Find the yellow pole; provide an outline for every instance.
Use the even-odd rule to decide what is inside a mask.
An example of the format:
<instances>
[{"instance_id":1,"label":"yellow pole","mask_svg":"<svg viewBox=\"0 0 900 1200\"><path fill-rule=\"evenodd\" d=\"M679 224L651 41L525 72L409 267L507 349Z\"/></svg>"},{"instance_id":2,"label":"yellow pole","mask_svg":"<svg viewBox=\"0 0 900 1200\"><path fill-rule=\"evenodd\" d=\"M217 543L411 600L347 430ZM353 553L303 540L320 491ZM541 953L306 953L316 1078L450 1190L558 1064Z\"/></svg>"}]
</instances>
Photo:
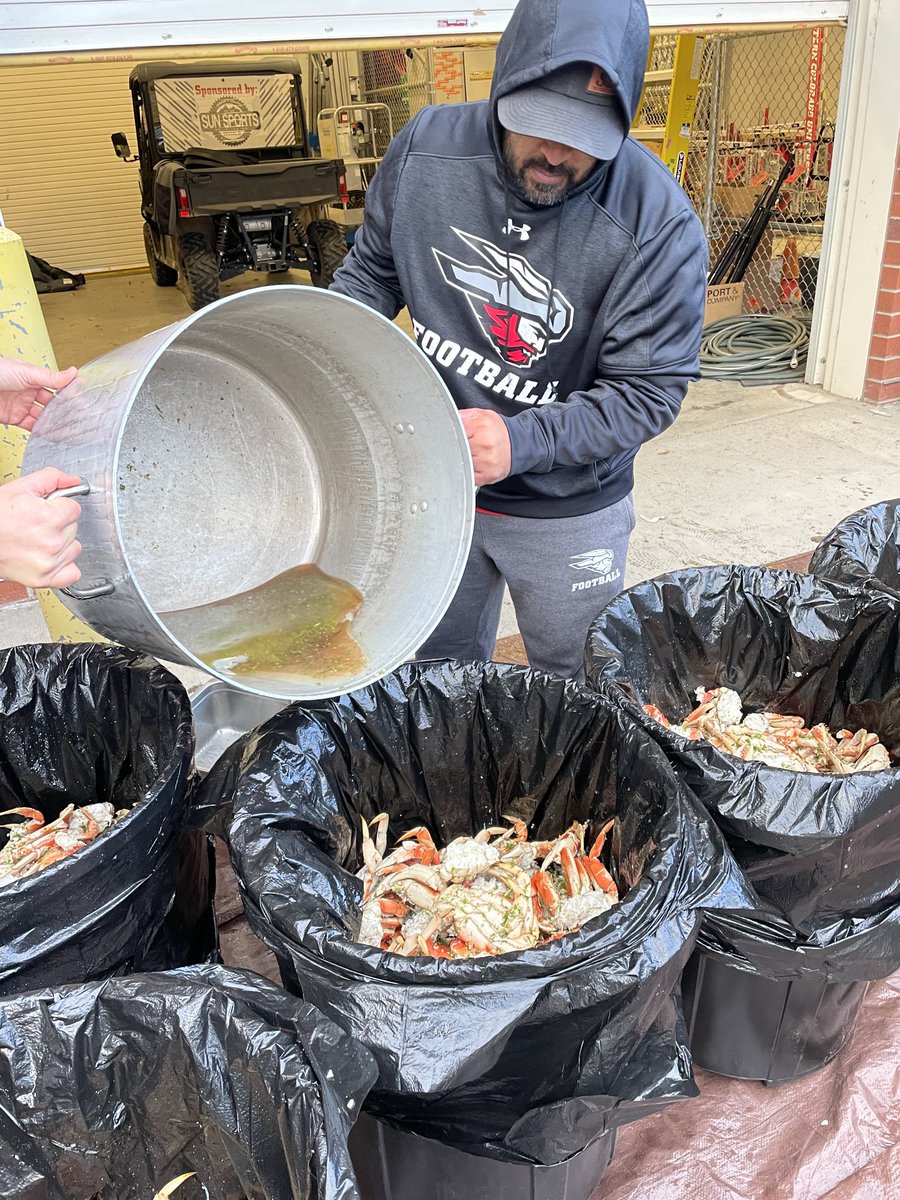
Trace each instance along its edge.
<instances>
[{"instance_id":1,"label":"yellow pole","mask_svg":"<svg viewBox=\"0 0 900 1200\"><path fill-rule=\"evenodd\" d=\"M0 226L0 355L46 366L55 370L56 362L21 238L7 228ZM75 617L49 589L36 592L52 642L99 642L105 640ZM0 425L0 484L9 482L20 476L27 433L15 427Z\"/></svg>"}]
</instances>

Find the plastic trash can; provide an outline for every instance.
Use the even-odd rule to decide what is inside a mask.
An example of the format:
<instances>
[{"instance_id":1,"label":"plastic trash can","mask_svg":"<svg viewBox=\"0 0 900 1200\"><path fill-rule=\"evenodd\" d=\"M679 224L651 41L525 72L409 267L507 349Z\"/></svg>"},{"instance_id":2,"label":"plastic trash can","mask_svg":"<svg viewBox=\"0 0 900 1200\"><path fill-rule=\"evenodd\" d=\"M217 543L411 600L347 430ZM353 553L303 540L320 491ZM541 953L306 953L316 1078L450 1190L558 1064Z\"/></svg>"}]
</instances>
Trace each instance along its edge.
<instances>
[{"instance_id":1,"label":"plastic trash can","mask_svg":"<svg viewBox=\"0 0 900 1200\"><path fill-rule=\"evenodd\" d=\"M768 1085L785 1084L819 1070L837 1056L850 1039L869 983L865 981L828 982L824 977L810 976L771 980L725 955L700 947L690 958L682 979L684 1009L694 1064L719 1075L740 1079L758 1080Z\"/></svg>"},{"instance_id":2,"label":"plastic trash can","mask_svg":"<svg viewBox=\"0 0 900 1200\"><path fill-rule=\"evenodd\" d=\"M447 1200L589 1200L612 1159L615 1143L614 1130L597 1138L580 1152L557 1166L536 1166L495 1160L469 1154L454 1147L398 1129L363 1113L350 1134L349 1148L362 1200Z\"/></svg>"}]
</instances>

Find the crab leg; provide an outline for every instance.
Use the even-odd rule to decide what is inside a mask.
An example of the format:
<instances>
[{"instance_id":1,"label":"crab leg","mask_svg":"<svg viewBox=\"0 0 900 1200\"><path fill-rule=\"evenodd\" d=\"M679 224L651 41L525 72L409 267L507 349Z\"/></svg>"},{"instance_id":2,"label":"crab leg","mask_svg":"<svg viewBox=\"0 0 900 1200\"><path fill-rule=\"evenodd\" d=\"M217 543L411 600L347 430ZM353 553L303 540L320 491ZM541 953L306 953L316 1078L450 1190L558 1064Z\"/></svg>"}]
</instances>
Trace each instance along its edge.
<instances>
[{"instance_id":1,"label":"crab leg","mask_svg":"<svg viewBox=\"0 0 900 1200\"><path fill-rule=\"evenodd\" d=\"M599 858L606 840L607 835L615 823L615 818L611 818L603 827L600 831L588 854L588 858L595 859Z\"/></svg>"},{"instance_id":2,"label":"crab leg","mask_svg":"<svg viewBox=\"0 0 900 1200\"><path fill-rule=\"evenodd\" d=\"M528 830L526 822L514 816L504 814L503 819L507 821L512 828L513 834L517 841L527 841L528 835ZM510 832L508 829L503 832L508 837Z\"/></svg>"},{"instance_id":3,"label":"crab leg","mask_svg":"<svg viewBox=\"0 0 900 1200\"><path fill-rule=\"evenodd\" d=\"M40 811L30 807L16 807L8 810L0 811L0 816L11 815L21 816L26 818L26 823L15 823L2 826L11 829L20 829L25 830L27 825L31 825L34 830L44 825L45 819L43 815ZM26 830L30 832L33 830Z\"/></svg>"},{"instance_id":4,"label":"crab leg","mask_svg":"<svg viewBox=\"0 0 900 1200\"><path fill-rule=\"evenodd\" d=\"M656 705L647 703L642 706L644 711L653 719L666 728L670 727L670 722Z\"/></svg>"},{"instance_id":5,"label":"crab leg","mask_svg":"<svg viewBox=\"0 0 900 1200\"><path fill-rule=\"evenodd\" d=\"M605 867L599 860L592 858L586 858L581 861L594 888L605 892L614 898L618 900L618 892L616 884Z\"/></svg>"},{"instance_id":6,"label":"crab leg","mask_svg":"<svg viewBox=\"0 0 900 1200\"><path fill-rule=\"evenodd\" d=\"M371 822L367 823L364 817L360 818L362 826L363 839L362 850L364 862L367 868L374 871L383 858L386 847L387 837L387 825L389 821L388 813L380 813L373 818ZM374 828L376 832L376 841L372 840L371 832Z\"/></svg>"},{"instance_id":7,"label":"crab leg","mask_svg":"<svg viewBox=\"0 0 900 1200\"><path fill-rule=\"evenodd\" d=\"M440 862L440 854L429 831L422 825L406 832L398 840L398 845L402 846L411 839L415 839L418 844L415 853L416 858L427 865L435 865Z\"/></svg>"}]
</instances>

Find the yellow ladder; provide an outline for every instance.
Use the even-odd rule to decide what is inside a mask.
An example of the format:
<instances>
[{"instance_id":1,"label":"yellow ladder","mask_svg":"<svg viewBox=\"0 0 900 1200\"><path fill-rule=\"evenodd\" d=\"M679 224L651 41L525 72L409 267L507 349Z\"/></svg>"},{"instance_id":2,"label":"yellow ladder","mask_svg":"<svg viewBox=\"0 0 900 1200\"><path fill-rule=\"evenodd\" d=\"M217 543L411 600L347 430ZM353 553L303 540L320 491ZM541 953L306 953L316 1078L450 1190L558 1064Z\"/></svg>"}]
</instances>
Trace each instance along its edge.
<instances>
[{"instance_id":1,"label":"yellow ladder","mask_svg":"<svg viewBox=\"0 0 900 1200\"><path fill-rule=\"evenodd\" d=\"M684 182L692 128L699 90L704 43L702 35L652 35L643 91L631 135L644 143L659 156L680 184Z\"/></svg>"}]
</instances>

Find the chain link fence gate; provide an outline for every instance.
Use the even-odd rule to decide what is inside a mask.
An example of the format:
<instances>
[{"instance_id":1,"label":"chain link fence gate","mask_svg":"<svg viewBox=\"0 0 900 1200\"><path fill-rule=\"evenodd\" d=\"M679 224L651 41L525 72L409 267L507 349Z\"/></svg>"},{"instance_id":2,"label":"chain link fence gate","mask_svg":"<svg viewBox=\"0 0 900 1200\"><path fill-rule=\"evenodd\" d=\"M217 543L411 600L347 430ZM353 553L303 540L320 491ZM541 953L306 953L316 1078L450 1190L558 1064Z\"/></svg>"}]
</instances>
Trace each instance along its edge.
<instances>
[{"instance_id":1,"label":"chain link fence gate","mask_svg":"<svg viewBox=\"0 0 900 1200\"><path fill-rule=\"evenodd\" d=\"M754 33L721 33L703 38L700 76L683 184L705 226L712 263L787 163L791 163L767 228L748 265L744 279L744 311L811 310L815 297L834 136L845 32L842 26L823 26ZM327 105L358 103L370 106L366 153L380 161L389 140L424 106L440 101L465 99L463 53L452 48L442 50L408 48L348 51L312 56L311 116ZM633 126L637 135L653 146L653 131L666 129L679 35L656 35L641 105Z\"/></svg>"},{"instance_id":2,"label":"chain link fence gate","mask_svg":"<svg viewBox=\"0 0 900 1200\"><path fill-rule=\"evenodd\" d=\"M700 84L684 185L708 232L711 264L715 262L731 235L742 226L764 191L788 168L769 223L744 275L744 312L811 311L815 300L834 139L845 31L841 26L827 26L751 34L721 35L705 39Z\"/></svg>"},{"instance_id":3,"label":"chain link fence gate","mask_svg":"<svg viewBox=\"0 0 900 1200\"><path fill-rule=\"evenodd\" d=\"M310 53L306 67L306 96L308 119L315 146L326 157L341 157L345 164L346 191L341 200L330 205L329 215L351 234L362 222L366 190L392 138L424 107L435 102L433 59L431 49L383 48Z\"/></svg>"},{"instance_id":4,"label":"chain link fence gate","mask_svg":"<svg viewBox=\"0 0 900 1200\"><path fill-rule=\"evenodd\" d=\"M424 107L434 103L434 86L431 50L404 49L363 51L359 54L360 68L361 99L368 103L382 103L389 108L394 134Z\"/></svg>"}]
</instances>

